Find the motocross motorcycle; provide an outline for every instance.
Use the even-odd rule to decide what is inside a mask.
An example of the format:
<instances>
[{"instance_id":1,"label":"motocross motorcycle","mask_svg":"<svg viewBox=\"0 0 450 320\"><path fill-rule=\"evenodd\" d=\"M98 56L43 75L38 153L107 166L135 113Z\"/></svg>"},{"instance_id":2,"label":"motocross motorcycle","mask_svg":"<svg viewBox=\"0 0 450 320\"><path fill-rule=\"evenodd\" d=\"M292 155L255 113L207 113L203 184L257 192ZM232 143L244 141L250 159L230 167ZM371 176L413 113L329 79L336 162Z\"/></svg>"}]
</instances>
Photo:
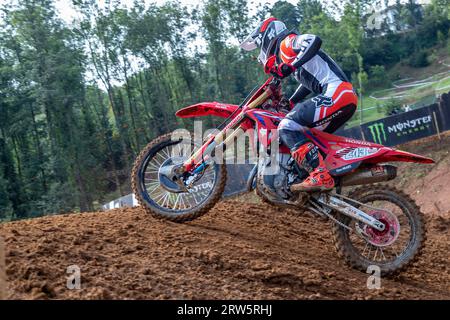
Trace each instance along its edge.
<instances>
[{"instance_id":1,"label":"motocross motorcycle","mask_svg":"<svg viewBox=\"0 0 450 320\"><path fill-rule=\"evenodd\" d=\"M327 192L303 193L293 192L290 186L304 180L308 175L291 156L288 148L279 144L276 130L279 123L286 115L286 100L281 93L281 81L274 72L276 64L272 58L264 67L269 77L262 86L254 89L240 105L236 105L214 102L197 104L179 110L176 115L182 118L209 116L218 116L226 119L216 132L199 141L169 134L158 137L147 145L137 158L132 173L132 187L139 204L154 216L176 222L191 221L205 214L221 199L226 183L226 165L215 157L217 150L224 150L233 143L236 137L252 129L255 137L252 146L259 159L248 177L247 186L249 191L254 190L263 201L275 206L290 207L302 212L307 211L332 221L333 240L339 256L350 266L365 273L370 266L377 265L382 275L393 275L407 267L419 256L425 241L425 221L419 208L410 196L391 186L379 183L394 179L397 174L396 167L386 163L396 162L435 163L432 159L376 144L334 135L311 128L305 131L306 136L318 146L328 168L336 183L335 189ZM267 170L278 162L278 171Z\"/></svg>"}]
</instances>

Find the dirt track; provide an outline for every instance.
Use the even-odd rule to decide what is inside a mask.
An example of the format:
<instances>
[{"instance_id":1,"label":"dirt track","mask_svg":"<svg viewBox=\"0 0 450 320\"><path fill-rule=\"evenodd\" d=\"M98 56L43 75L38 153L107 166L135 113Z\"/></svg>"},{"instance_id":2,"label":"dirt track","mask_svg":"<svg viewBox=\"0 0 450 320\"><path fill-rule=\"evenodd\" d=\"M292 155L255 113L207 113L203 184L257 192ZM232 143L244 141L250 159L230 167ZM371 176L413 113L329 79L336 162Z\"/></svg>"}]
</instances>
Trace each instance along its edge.
<instances>
[{"instance_id":1,"label":"dirt track","mask_svg":"<svg viewBox=\"0 0 450 320\"><path fill-rule=\"evenodd\" d=\"M428 239L424 254L417 264L396 279L382 279L382 290L370 290L366 288L367 275L350 269L338 259L330 239L329 224L307 214L300 216L292 211L268 208L249 197L228 201L220 204L207 215L196 221L182 225L155 220L139 209L121 209L103 212L54 216L0 225L0 234L5 238L9 297L15 299L211 299L392 299L450 299L450 212L433 211L434 206L419 192L417 200L427 209ZM407 165L401 171L411 174L396 182L398 186L404 184L412 194L419 188L424 191L423 180L439 171L441 176L446 177L440 166L449 158L438 144L421 153L431 155L442 151L437 166L412 172ZM66 267L77 264L81 269L82 290L66 290ZM449 200L442 196L437 206L445 207ZM412 151L420 147L412 145L407 148ZM420 173L422 179L412 179ZM450 188L443 182L441 188ZM432 192L427 199L434 199Z\"/></svg>"},{"instance_id":2,"label":"dirt track","mask_svg":"<svg viewBox=\"0 0 450 320\"><path fill-rule=\"evenodd\" d=\"M366 285L367 275L349 269L339 261L329 240L330 234L328 224L309 216L296 216L292 213L273 210L258 204L246 204L236 201L230 201L219 205L207 216L195 222L181 225L154 220L139 209L121 209L103 213L57 216L3 225L1 229L7 244L7 269L11 298L69 298L192 299L216 298L247 299L255 298L272 299L346 298L350 299L383 298L450 299L450 272L448 252L450 217L441 217L443 224L431 221L431 234L425 254L419 264L395 280L383 280L381 290L367 290ZM83 289L70 291L65 288L67 266L76 264L81 267Z\"/></svg>"}]
</instances>

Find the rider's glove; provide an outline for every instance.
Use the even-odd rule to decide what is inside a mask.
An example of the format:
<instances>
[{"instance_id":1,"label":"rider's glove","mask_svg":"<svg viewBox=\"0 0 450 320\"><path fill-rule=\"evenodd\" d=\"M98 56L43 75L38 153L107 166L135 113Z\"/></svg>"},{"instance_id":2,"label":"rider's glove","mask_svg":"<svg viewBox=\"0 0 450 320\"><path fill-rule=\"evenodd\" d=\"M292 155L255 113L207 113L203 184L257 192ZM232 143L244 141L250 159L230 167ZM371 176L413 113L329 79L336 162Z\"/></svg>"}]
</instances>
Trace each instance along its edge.
<instances>
[{"instance_id":1,"label":"rider's glove","mask_svg":"<svg viewBox=\"0 0 450 320\"><path fill-rule=\"evenodd\" d=\"M278 65L275 72L278 77L282 79L287 77L293 73L295 71L295 67L289 64L283 63L282 63Z\"/></svg>"},{"instance_id":2,"label":"rider's glove","mask_svg":"<svg viewBox=\"0 0 450 320\"><path fill-rule=\"evenodd\" d=\"M283 97L279 103L278 107L279 111L286 114L290 112L293 108L294 107L294 103L290 100L286 98Z\"/></svg>"}]
</instances>

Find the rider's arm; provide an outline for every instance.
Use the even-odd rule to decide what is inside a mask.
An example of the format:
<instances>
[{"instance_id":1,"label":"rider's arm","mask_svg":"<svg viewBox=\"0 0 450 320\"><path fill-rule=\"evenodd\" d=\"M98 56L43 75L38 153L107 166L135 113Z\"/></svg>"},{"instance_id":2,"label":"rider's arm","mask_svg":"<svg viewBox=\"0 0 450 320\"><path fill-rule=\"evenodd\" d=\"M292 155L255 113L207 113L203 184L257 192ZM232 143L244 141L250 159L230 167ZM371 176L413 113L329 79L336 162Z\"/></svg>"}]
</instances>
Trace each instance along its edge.
<instances>
[{"instance_id":1,"label":"rider's arm","mask_svg":"<svg viewBox=\"0 0 450 320\"><path fill-rule=\"evenodd\" d=\"M318 36L309 34L305 34L297 37L292 44L294 51L298 53L297 57L292 64L296 68L300 67L307 62L317 54L320 49L322 44L322 40Z\"/></svg>"},{"instance_id":2,"label":"rider's arm","mask_svg":"<svg viewBox=\"0 0 450 320\"><path fill-rule=\"evenodd\" d=\"M305 86L301 85L300 85L290 99L289 99L291 103L295 104L301 101L308 96L311 92L311 90L307 89Z\"/></svg>"}]
</instances>

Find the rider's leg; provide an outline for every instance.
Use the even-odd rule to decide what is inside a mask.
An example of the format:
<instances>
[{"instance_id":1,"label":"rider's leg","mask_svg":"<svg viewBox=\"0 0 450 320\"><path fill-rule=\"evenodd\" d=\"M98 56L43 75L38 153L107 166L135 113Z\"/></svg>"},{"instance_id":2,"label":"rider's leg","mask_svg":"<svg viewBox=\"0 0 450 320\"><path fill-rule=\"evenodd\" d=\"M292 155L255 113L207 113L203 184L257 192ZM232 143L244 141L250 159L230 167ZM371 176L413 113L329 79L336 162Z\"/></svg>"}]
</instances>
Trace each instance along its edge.
<instances>
[{"instance_id":1,"label":"rider's leg","mask_svg":"<svg viewBox=\"0 0 450 320\"><path fill-rule=\"evenodd\" d=\"M356 109L357 99L353 92L347 88L347 83L339 88L331 97L323 96L319 96L296 105L292 111L281 122L279 126L279 135L283 143L290 148L292 156L302 168L308 171L310 175L304 182L291 186L292 191L311 191L328 190L334 188L334 181L327 169L324 160L317 147L304 135L303 131L313 127L330 133L335 131L347 121L352 116Z\"/></svg>"},{"instance_id":2,"label":"rider's leg","mask_svg":"<svg viewBox=\"0 0 450 320\"><path fill-rule=\"evenodd\" d=\"M292 127L295 122L289 119L285 119L280 123L279 130L279 134L283 143L290 148L292 157L295 159L299 166L309 173L309 177L300 184L295 184L291 186L291 191L311 191L328 190L334 188L334 180L330 175L325 165L324 160L317 147L308 139L307 139L302 130L298 131L288 130L287 128Z\"/></svg>"}]
</instances>

